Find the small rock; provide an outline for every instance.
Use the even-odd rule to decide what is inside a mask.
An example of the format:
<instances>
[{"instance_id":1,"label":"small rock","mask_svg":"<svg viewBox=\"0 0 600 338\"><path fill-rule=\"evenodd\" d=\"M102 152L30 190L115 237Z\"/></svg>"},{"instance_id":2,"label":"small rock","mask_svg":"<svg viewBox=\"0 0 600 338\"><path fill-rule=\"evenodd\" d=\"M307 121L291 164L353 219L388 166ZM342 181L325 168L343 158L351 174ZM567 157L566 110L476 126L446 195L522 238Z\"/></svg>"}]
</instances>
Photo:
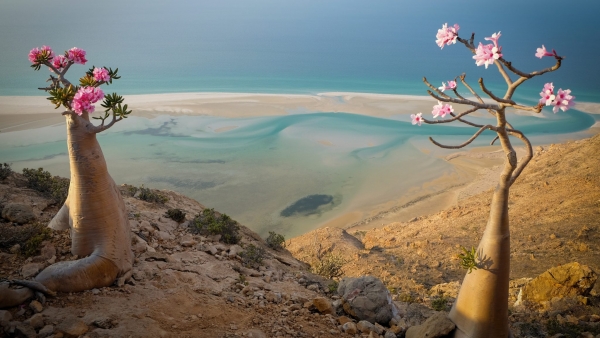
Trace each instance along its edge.
<instances>
[{"instance_id":1,"label":"small rock","mask_svg":"<svg viewBox=\"0 0 600 338\"><path fill-rule=\"evenodd\" d=\"M332 314L334 313L332 305L329 299L328 299L324 297L318 297L314 299L313 300L313 304L320 313L325 314Z\"/></svg>"},{"instance_id":2,"label":"small rock","mask_svg":"<svg viewBox=\"0 0 600 338\"><path fill-rule=\"evenodd\" d=\"M346 333L353 335L357 333L357 325L353 322L346 322L346 323L342 325L342 330Z\"/></svg>"},{"instance_id":3,"label":"small rock","mask_svg":"<svg viewBox=\"0 0 600 338\"><path fill-rule=\"evenodd\" d=\"M0 326L4 327L5 326L12 320L12 315L9 311L5 310L0 310Z\"/></svg>"},{"instance_id":4,"label":"small rock","mask_svg":"<svg viewBox=\"0 0 600 338\"><path fill-rule=\"evenodd\" d=\"M35 215L31 206L23 204L13 203L5 205L2 211L2 217L7 220L14 223L21 224L25 224L30 222L36 219Z\"/></svg>"},{"instance_id":5,"label":"small rock","mask_svg":"<svg viewBox=\"0 0 600 338\"><path fill-rule=\"evenodd\" d=\"M383 334L385 330L383 326L382 327L379 323L375 323L373 327L373 331L379 335Z\"/></svg>"},{"instance_id":6,"label":"small rock","mask_svg":"<svg viewBox=\"0 0 600 338\"><path fill-rule=\"evenodd\" d=\"M397 336L394 332L388 331L387 331L384 336L384 338L396 338Z\"/></svg>"},{"instance_id":7,"label":"small rock","mask_svg":"<svg viewBox=\"0 0 600 338\"><path fill-rule=\"evenodd\" d=\"M451 332L456 327L454 323L448 318L446 313L438 312L430 317L422 324L417 326L413 326L408 329L406 333L406 338L436 338L443 337Z\"/></svg>"},{"instance_id":8,"label":"small rock","mask_svg":"<svg viewBox=\"0 0 600 338\"><path fill-rule=\"evenodd\" d=\"M21 248L20 244L16 244L14 245L9 249L10 253L14 254L18 254L21 250Z\"/></svg>"},{"instance_id":9,"label":"small rock","mask_svg":"<svg viewBox=\"0 0 600 338\"><path fill-rule=\"evenodd\" d=\"M62 322L57 326L57 330L63 333L65 337L70 338L78 337L86 333L89 329L88 327L82 320L75 317L69 317Z\"/></svg>"},{"instance_id":10,"label":"small rock","mask_svg":"<svg viewBox=\"0 0 600 338\"><path fill-rule=\"evenodd\" d=\"M29 305L29 306L35 313L39 313L43 311L43 307L41 303L39 301L35 300L33 300Z\"/></svg>"},{"instance_id":11,"label":"small rock","mask_svg":"<svg viewBox=\"0 0 600 338\"><path fill-rule=\"evenodd\" d=\"M192 235L190 234L185 234L180 240L180 245L183 247L190 247L194 246L197 242L194 240Z\"/></svg>"},{"instance_id":12,"label":"small rock","mask_svg":"<svg viewBox=\"0 0 600 338\"><path fill-rule=\"evenodd\" d=\"M24 323L18 323L15 328L15 335L16 337L37 338L37 335L35 329L29 325L28 325Z\"/></svg>"},{"instance_id":13,"label":"small rock","mask_svg":"<svg viewBox=\"0 0 600 338\"><path fill-rule=\"evenodd\" d=\"M30 264L25 264L21 269L21 275L25 278L33 277L34 276L38 273L44 268L44 264L40 263L28 263Z\"/></svg>"},{"instance_id":14,"label":"small rock","mask_svg":"<svg viewBox=\"0 0 600 338\"><path fill-rule=\"evenodd\" d=\"M354 321L350 318L346 316L340 316L339 318L338 316L338 321L340 325L342 325L348 322L352 322Z\"/></svg>"},{"instance_id":15,"label":"small rock","mask_svg":"<svg viewBox=\"0 0 600 338\"><path fill-rule=\"evenodd\" d=\"M93 295L97 295L100 294L100 290L96 288L92 289L91 291Z\"/></svg>"},{"instance_id":16,"label":"small rock","mask_svg":"<svg viewBox=\"0 0 600 338\"><path fill-rule=\"evenodd\" d=\"M25 321L35 329L37 330L42 328L44 326L44 322L43 315L39 313L37 313L35 314L27 320Z\"/></svg>"},{"instance_id":17,"label":"small rock","mask_svg":"<svg viewBox=\"0 0 600 338\"><path fill-rule=\"evenodd\" d=\"M240 246L236 244L237 245L232 245L229 249L229 254L228 252L229 257L234 257L242 252L243 252L243 248Z\"/></svg>"},{"instance_id":18,"label":"small rock","mask_svg":"<svg viewBox=\"0 0 600 338\"><path fill-rule=\"evenodd\" d=\"M50 242L42 247L40 255L44 260L48 260L52 258L52 257L56 255L56 248Z\"/></svg>"},{"instance_id":19,"label":"small rock","mask_svg":"<svg viewBox=\"0 0 600 338\"><path fill-rule=\"evenodd\" d=\"M360 320L357 325L357 329L361 332L366 334L372 331L373 331L374 325L368 321L364 320Z\"/></svg>"},{"instance_id":20,"label":"small rock","mask_svg":"<svg viewBox=\"0 0 600 338\"><path fill-rule=\"evenodd\" d=\"M38 333L38 337L40 338L44 338L49 336L53 334L54 330L54 326L52 325L45 325Z\"/></svg>"}]
</instances>

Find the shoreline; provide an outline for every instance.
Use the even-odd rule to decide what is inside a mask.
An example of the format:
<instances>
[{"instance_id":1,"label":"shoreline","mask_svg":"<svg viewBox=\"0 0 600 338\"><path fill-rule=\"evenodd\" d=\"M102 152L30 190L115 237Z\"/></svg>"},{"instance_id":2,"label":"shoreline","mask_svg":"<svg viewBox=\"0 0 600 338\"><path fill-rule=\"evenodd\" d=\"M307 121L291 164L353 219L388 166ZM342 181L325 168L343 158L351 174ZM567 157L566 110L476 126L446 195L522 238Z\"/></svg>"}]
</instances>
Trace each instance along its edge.
<instances>
[{"instance_id":1,"label":"shoreline","mask_svg":"<svg viewBox=\"0 0 600 338\"><path fill-rule=\"evenodd\" d=\"M418 112L429 113L437 101L431 97L424 95L383 94L371 93L345 92L326 92L314 94L275 94L197 92L189 93L142 94L125 96L125 102L135 112L135 116L152 118L163 115L178 116L186 115L193 116L210 116L226 118L241 118L322 112L340 112L384 118L399 116L403 118ZM64 121L59 109L55 110L44 96L0 96L0 132L6 132L24 130L59 124ZM590 114L600 114L600 103L577 102L575 109ZM466 107L456 106L456 113L462 113ZM96 110L102 110L98 102Z\"/></svg>"}]
</instances>

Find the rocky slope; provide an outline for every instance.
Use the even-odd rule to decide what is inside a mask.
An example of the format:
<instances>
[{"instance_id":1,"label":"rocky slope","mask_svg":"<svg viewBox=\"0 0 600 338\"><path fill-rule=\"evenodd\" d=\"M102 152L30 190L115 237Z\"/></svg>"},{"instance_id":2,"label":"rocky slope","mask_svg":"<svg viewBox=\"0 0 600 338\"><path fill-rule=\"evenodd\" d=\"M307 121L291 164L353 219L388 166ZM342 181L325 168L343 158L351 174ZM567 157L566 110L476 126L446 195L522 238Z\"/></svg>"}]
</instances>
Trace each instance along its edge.
<instances>
[{"instance_id":1,"label":"rocky slope","mask_svg":"<svg viewBox=\"0 0 600 338\"><path fill-rule=\"evenodd\" d=\"M460 201L460 205L434 215L427 215L407 223L391 223L379 229L349 233L341 229L324 228L287 241L289 250L273 250L257 234L242 226L240 244L224 244L215 236L197 234L187 221L205 209L197 202L173 192L161 191L168 199L165 204L142 201L130 186L123 186L122 191L129 213L136 258L132 278L128 283L76 294L65 294L32 301L0 311L0 335L34 337L148 337L403 337L408 327L443 318L465 272L458 265L459 246L475 246L485 224L491 195L489 191ZM600 272L600 174L597 170L600 159L600 135L591 139L538 149L537 155L512 190L510 210L512 231L512 301L516 301L520 288L549 268L576 261ZM70 254L68 232L44 232L40 230L58 210L52 198L28 188L24 176L14 173L0 184L0 203L3 210L10 204L22 206L4 214L0 224L0 297L9 280L33 277L42 268L56 261L78 259ZM577 269L569 265L560 269L568 276L584 271L577 281L586 280L589 284L575 283L586 296L537 302L534 307L511 306L511 325L516 337L539 337L561 333L568 337L600 334L600 303L598 286L588 294L594 280L585 268ZM372 275L382 280L394 299L395 317L388 323L373 325L345 313L343 303L358 297L353 294L341 297L331 292L336 284L310 272L310 266L333 256L343 259L342 276ZM181 208L187 215L185 222L176 222L164 215L168 209ZM249 254L251 248L262 248L262 262ZM386 299L387 292L384 287L379 298Z\"/></svg>"}]
</instances>

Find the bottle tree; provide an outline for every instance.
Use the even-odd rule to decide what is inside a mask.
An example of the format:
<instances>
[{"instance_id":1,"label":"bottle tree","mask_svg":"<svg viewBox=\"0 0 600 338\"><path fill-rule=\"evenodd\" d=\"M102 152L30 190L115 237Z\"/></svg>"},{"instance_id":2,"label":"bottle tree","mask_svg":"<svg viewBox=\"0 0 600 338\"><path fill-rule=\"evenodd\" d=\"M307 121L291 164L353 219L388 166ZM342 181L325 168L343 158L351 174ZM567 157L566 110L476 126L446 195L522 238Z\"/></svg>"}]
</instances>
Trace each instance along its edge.
<instances>
[{"instance_id":1,"label":"bottle tree","mask_svg":"<svg viewBox=\"0 0 600 338\"><path fill-rule=\"evenodd\" d=\"M30 50L29 57L33 69L38 70L43 66L48 67L51 73L48 86L40 89L51 95L47 98L58 108L64 108L63 114L66 120L67 143L70 165L70 183L67 200L48 226L56 230L71 230L71 253L83 258L73 261L58 262L48 267L34 279L51 291L74 292L108 286L114 283L117 278L126 278L130 275L133 259L131 248L130 227L124 202L117 186L109 174L103 153L96 137L97 134L110 128L116 123L126 118L131 113L123 103L124 99L116 93L105 95L99 86L112 84L112 81L121 78L117 75L118 69L92 67L79 80L79 84L72 84L65 76L73 64L86 64L86 51L75 47L60 55L55 55L50 47L45 46ZM94 125L89 117L95 110L94 103L102 100L104 111L94 118L100 122Z\"/></svg>"},{"instance_id":2,"label":"bottle tree","mask_svg":"<svg viewBox=\"0 0 600 338\"><path fill-rule=\"evenodd\" d=\"M425 119L421 113L411 115L413 125L460 122L477 129L473 136L463 143L455 146L441 144L430 137L430 141L441 148L452 149L462 148L470 144L486 130L494 131L496 135L491 144L498 140L506 157L499 181L493 194L488 222L476 252L476 268L466 274L457 298L448 316L456 325L455 337L485 338L498 337L507 338L510 334L508 324L508 303L510 260L510 239L508 206L509 190L533 156L531 144L527 137L508 122L506 112L507 108L540 113L545 106L552 106L554 113L567 110L574 105L574 98L568 89L555 91L552 83L546 83L540 94L541 98L537 105L529 106L517 103L512 98L517 88L531 78L555 71L560 68L563 58L554 51L548 52L544 46L537 49L535 56L539 58L552 57L555 61L554 66L528 73L518 69L503 57L502 48L498 43L500 32L484 39L492 43L484 44L480 42L476 47L474 34L468 39L459 38L457 24L449 28L446 23L438 30L436 43L441 47L461 42L472 54L477 66L486 66L495 65L506 83L507 89L503 96L496 95L486 87L483 78L478 79L479 88L490 100L484 100L467 82L464 74L436 88L424 77L423 82L429 87L428 94L439 101L432 109L433 119ZM484 125L471 122L467 119L468 115L480 110L487 111L495 118L496 123ZM513 147L510 135L524 143L526 154L519 159ZM459 114L455 114L451 104L467 105L469 109ZM469 91L469 97L464 96L457 91L457 80Z\"/></svg>"}]
</instances>

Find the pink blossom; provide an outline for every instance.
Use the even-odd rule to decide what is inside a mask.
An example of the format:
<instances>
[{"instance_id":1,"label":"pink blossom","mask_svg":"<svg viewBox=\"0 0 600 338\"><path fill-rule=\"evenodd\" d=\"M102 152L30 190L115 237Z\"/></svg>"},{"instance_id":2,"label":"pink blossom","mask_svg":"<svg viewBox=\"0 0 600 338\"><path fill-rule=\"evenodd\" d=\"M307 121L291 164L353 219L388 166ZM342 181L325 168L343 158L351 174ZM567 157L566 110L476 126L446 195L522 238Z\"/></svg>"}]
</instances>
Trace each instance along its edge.
<instances>
[{"instance_id":1,"label":"pink blossom","mask_svg":"<svg viewBox=\"0 0 600 338\"><path fill-rule=\"evenodd\" d=\"M88 86L79 89L75 95L72 102L71 107L76 114L81 115L84 111L90 113L94 112L95 108L93 104L100 100L104 97L103 91L99 88Z\"/></svg>"},{"instance_id":2,"label":"pink blossom","mask_svg":"<svg viewBox=\"0 0 600 338\"><path fill-rule=\"evenodd\" d=\"M551 105L555 99L554 91L553 90L554 88L553 83L546 83L543 88L542 92L540 92L541 99L539 100L539 104L544 105Z\"/></svg>"},{"instance_id":3,"label":"pink blossom","mask_svg":"<svg viewBox=\"0 0 600 338\"><path fill-rule=\"evenodd\" d=\"M87 59L85 59L86 52L80 48L74 47L68 51L67 52L67 58L77 64L80 64L84 65L87 61Z\"/></svg>"},{"instance_id":4,"label":"pink blossom","mask_svg":"<svg viewBox=\"0 0 600 338\"><path fill-rule=\"evenodd\" d=\"M500 59L498 58L502 57L501 51L501 47L497 47L492 44L484 45L480 41L478 48L476 49L476 53L473 57L476 61L477 66L485 65L486 70L489 64L493 64L495 60Z\"/></svg>"},{"instance_id":5,"label":"pink blossom","mask_svg":"<svg viewBox=\"0 0 600 338\"><path fill-rule=\"evenodd\" d=\"M454 111L453 110L452 106L449 104L442 104L442 102L438 101L438 105L434 105L432 113L433 114L433 118L438 118L436 117L440 116L443 118L448 114L449 114Z\"/></svg>"},{"instance_id":6,"label":"pink blossom","mask_svg":"<svg viewBox=\"0 0 600 338\"><path fill-rule=\"evenodd\" d=\"M552 56L556 55L556 53L553 49L553 53L547 52L547 51L544 45L542 45L542 48L537 48L535 56L541 59L542 58L545 56Z\"/></svg>"},{"instance_id":7,"label":"pink blossom","mask_svg":"<svg viewBox=\"0 0 600 338\"><path fill-rule=\"evenodd\" d=\"M100 82L105 81L103 82L108 82L110 79L110 77L106 68L94 68L93 72L93 76L96 81Z\"/></svg>"},{"instance_id":8,"label":"pink blossom","mask_svg":"<svg viewBox=\"0 0 600 338\"><path fill-rule=\"evenodd\" d=\"M56 69L60 71L61 70L65 67L66 67L68 62L67 58L63 55L56 55L52 60L52 66L56 68Z\"/></svg>"},{"instance_id":9,"label":"pink blossom","mask_svg":"<svg viewBox=\"0 0 600 338\"><path fill-rule=\"evenodd\" d=\"M45 56L50 60L54 57L54 53L50 47L43 45L40 50L40 48L34 48L30 51L28 55L29 61L33 63L34 64L38 63L38 58L41 56Z\"/></svg>"},{"instance_id":10,"label":"pink blossom","mask_svg":"<svg viewBox=\"0 0 600 338\"><path fill-rule=\"evenodd\" d=\"M412 124L413 125L418 124L420 127L423 121L422 114L423 113L419 113L417 114L411 114Z\"/></svg>"},{"instance_id":11,"label":"pink blossom","mask_svg":"<svg viewBox=\"0 0 600 338\"><path fill-rule=\"evenodd\" d=\"M442 82L442 86L438 88L439 90L443 92L444 91L447 89L455 89L456 87L456 81L450 80L449 79L447 87L445 83L446 82Z\"/></svg>"},{"instance_id":12,"label":"pink blossom","mask_svg":"<svg viewBox=\"0 0 600 338\"><path fill-rule=\"evenodd\" d=\"M500 49L502 48L498 46L498 40L501 36L500 31L497 33L492 33L494 34L490 37L486 37L483 39L490 41L492 41L495 47L496 47Z\"/></svg>"},{"instance_id":13,"label":"pink blossom","mask_svg":"<svg viewBox=\"0 0 600 338\"><path fill-rule=\"evenodd\" d=\"M575 96L570 95L571 91L570 89L565 90L559 89L556 95L556 96L555 100L551 103L554 105L553 111L554 113L558 112L559 109L563 111L563 112L566 111L575 105L574 98L575 100Z\"/></svg>"},{"instance_id":14,"label":"pink blossom","mask_svg":"<svg viewBox=\"0 0 600 338\"><path fill-rule=\"evenodd\" d=\"M436 37L436 41L437 45L443 49L444 45L448 45L455 44L458 36L457 32L460 28L458 24L456 24L452 27L448 27L446 22L440 30L439 28Z\"/></svg>"}]
</instances>

